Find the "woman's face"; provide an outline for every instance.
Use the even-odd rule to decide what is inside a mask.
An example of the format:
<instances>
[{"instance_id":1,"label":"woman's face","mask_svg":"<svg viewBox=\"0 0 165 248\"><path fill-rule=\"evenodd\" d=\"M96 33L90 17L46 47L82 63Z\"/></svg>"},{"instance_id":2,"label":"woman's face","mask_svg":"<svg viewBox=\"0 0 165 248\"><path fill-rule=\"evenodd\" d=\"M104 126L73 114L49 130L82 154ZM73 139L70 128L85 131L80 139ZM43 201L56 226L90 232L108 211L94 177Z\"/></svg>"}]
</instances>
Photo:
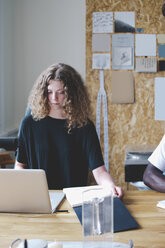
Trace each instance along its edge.
<instances>
[{"instance_id":1,"label":"woman's face","mask_svg":"<svg viewBox=\"0 0 165 248\"><path fill-rule=\"evenodd\" d=\"M48 90L48 101L50 106L52 110L56 110L63 109L63 104L66 97L65 91L64 88L63 82L55 80L51 80L49 81Z\"/></svg>"}]
</instances>

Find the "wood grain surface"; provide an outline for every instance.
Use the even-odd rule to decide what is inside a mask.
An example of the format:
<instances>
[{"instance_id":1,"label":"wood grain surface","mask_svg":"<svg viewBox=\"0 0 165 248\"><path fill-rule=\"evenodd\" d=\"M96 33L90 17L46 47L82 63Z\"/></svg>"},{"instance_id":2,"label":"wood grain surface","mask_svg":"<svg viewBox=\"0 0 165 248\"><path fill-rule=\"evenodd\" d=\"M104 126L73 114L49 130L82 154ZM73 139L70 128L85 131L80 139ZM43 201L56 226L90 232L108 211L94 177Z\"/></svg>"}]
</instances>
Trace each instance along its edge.
<instances>
[{"instance_id":1,"label":"wood grain surface","mask_svg":"<svg viewBox=\"0 0 165 248\"><path fill-rule=\"evenodd\" d=\"M4 248L8 248L11 242L18 238L25 239L43 239L49 241L82 241L82 228L76 215L74 211L65 198L62 204L58 208L62 210L68 209L70 213L55 213L51 215L13 214L0 214L0 247ZM138 222L140 226L140 229L126 231L117 233L114 234L114 241L117 242L128 244L129 240L132 239L134 243L135 248L165 248L165 210L157 207L156 206L157 201L165 199L165 194L158 193L153 191L126 191L123 201L130 212Z\"/></svg>"}]
</instances>

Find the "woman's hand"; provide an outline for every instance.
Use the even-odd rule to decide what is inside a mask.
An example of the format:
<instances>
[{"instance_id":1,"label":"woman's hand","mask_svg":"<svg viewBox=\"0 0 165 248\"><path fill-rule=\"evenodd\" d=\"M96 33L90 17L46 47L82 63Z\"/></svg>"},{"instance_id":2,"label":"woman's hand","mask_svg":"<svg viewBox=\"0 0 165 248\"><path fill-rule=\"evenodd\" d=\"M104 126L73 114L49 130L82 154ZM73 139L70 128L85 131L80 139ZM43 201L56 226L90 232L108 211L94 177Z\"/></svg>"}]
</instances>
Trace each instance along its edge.
<instances>
[{"instance_id":1,"label":"woman's hand","mask_svg":"<svg viewBox=\"0 0 165 248\"><path fill-rule=\"evenodd\" d=\"M122 199L124 195L124 192L121 187L119 187L115 185L113 190L114 196L116 196Z\"/></svg>"},{"instance_id":2,"label":"woman's hand","mask_svg":"<svg viewBox=\"0 0 165 248\"><path fill-rule=\"evenodd\" d=\"M123 189L122 191L121 187L116 186L112 177L111 176L106 170L105 166L104 165L97 168L92 171L95 179L97 183L97 184L105 186L110 188L110 191L111 189L115 197L116 196L120 198L122 198L124 194Z\"/></svg>"}]
</instances>

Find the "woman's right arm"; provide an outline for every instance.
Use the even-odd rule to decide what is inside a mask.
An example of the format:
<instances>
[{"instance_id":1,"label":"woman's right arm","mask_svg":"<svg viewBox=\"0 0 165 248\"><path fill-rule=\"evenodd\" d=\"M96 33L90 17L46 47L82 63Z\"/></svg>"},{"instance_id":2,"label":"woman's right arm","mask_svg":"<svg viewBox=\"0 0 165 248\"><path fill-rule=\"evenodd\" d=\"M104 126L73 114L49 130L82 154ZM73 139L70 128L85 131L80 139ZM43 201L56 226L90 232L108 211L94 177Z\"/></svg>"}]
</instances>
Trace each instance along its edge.
<instances>
[{"instance_id":1,"label":"woman's right arm","mask_svg":"<svg viewBox=\"0 0 165 248\"><path fill-rule=\"evenodd\" d=\"M14 169L25 169L27 167L26 164L21 163L17 161L15 163Z\"/></svg>"}]
</instances>

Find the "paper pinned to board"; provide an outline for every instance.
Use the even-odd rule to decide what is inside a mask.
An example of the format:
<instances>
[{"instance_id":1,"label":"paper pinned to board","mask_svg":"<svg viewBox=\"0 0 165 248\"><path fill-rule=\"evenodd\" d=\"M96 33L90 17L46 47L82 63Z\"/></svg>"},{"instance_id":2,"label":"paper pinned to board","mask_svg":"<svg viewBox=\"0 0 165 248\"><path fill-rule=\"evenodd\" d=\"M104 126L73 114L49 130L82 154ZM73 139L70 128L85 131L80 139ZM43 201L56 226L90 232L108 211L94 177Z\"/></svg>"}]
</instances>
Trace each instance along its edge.
<instances>
[{"instance_id":1,"label":"paper pinned to board","mask_svg":"<svg viewBox=\"0 0 165 248\"><path fill-rule=\"evenodd\" d=\"M126 32L130 32L134 33L135 31L135 12L129 11L118 11L120 12L115 12L115 32L121 32L119 33Z\"/></svg>"},{"instance_id":2,"label":"paper pinned to board","mask_svg":"<svg viewBox=\"0 0 165 248\"><path fill-rule=\"evenodd\" d=\"M165 34L158 34L157 36L158 44L165 44Z\"/></svg>"},{"instance_id":3,"label":"paper pinned to board","mask_svg":"<svg viewBox=\"0 0 165 248\"><path fill-rule=\"evenodd\" d=\"M103 54L95 53L94 55L93 53L92 62L92 69L110 69L110 54Z\"/></svg>"},{"instance_id":4,"label":"paper pinned to board","mask_svg":"<svg viewBox=\"0 0 165 248\"><path fill-rule=\"evenodd\" d=\"M147 58L136 58L136 72L153 72L153 73L157 72L157 61L156 57L151 57Z\"/></svg>"},{"instance_id":5,"label":"paper pinned to board","mask_svg":"<svg viewBox=\"0 0 165 248\"><path fill-rule=\"evenodd\" d=\"M165 71L165 60L159 60L159 71Z\"/></svg>"},{"instance_id":6,"label":"paper pinned to board","mask_svg":"<svg viewBox=\"0 0 165 248\"><path fill-rule=\"evenodd\" d=\"M165 120L165 99L164 95L165 89L165 77L156 77L155 80L155 120Z\"/></svg>"},{"instance_id":7,"label":"paper pinned to board","mask_svg":"<svg viewBox=\"0 0 165 248\"><path fill-rule=\"evenodd\" d=\"M132 34L113 34L112 37L112 69L115 70L133 70L134 68L134 35Z\"/></svg>"},{"instance_id":8,"label":"paper pinned to board","mask_svg":"<svg viewBox=\"0 0 165 248\"><path fill-rule=\"evenodd\" d=\"M113 71L112 74L112 103L116 103L120 104L127 103L133 103L134 101L134 78L133 73L128 71L129 72L121 72Z\"/></svg>"},{"instance_id":9,"label":"paper pinned to board","mask_svg":"<svg viewBox=\"0 0 165 248\"><path fill-rule=\"evenodd\" d=\"M158 53L160 58L165 58L165 45L159 45L158 48Z\"/></svg>"},{"instance_id":10,"label":"paper pinned to board","mask_svg":"<svg viewBox=\"0 0 165 248\"><path fill-rule=\"evenodd\" d=\"M154 34L136 34L136 56L156 56L156 35Z\"/></svg>"},{"instance_id":11,"label":"paper pinned to board","mask_svg":"<svg viewBox=\"0 0 165 248\"><path fill-rule=\"evenodd\" d=\"M93 12L93 33L113 33L113 12Z\"/></svg>"},{"instance_id":12,"label":"paper pinned to board","mask_svg":"<svg viewBox=\"0 0 165 248\"><path fill-rule=\"evenodd\" d=\"M95 52L110 52L110 44L111 38L110 34L93 34L92 37L92 51Z\"/></svg>"}]
</instances>

